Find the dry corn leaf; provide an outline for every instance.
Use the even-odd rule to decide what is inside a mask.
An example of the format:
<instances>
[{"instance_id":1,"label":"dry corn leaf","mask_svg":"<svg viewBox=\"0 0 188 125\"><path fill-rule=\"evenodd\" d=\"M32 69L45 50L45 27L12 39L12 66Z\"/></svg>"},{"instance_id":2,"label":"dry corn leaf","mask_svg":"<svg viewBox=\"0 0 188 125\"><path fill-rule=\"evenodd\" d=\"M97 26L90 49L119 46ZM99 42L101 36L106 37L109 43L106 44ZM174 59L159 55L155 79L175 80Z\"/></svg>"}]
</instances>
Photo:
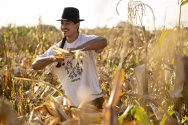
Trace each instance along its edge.
<instances>
[{"instance_id":1,"label":"dry corn leaf","mask_svg":"<svg viewBox=\"0 0 188 125\"><path fill-rule=\"evenodd\" d=\"M67 105L69 108L72 104L71 100L65 95L64 94L65 99L64 102L65 100Z\"/></svg>"},{"instance_id":2,"label":"dry corn leaf","mask_svg":"<svg viewBox=\"0 0 188 125\"><path fill-rule=\"evenodd\" d=\"M67 57L73 55L73 52L70 52L64 49L58 48L53 48L53 50L57 53L53 56L61 58Z\"/></svg>"},{"instance_id":3,"label":"dry corn leaf","mask_svg":"<svg viewBox=\"0 0 188 125\"><path fill-rule=\"evenodd\" d=\"M111 94L107 104L105 108L105 114L104 119L105 125L112 125L116 124L117 125L119 124L117 116L115 109L115 107L117 104L119 100L121 95L122 95L121 88L121 86L124 82L124 78L125 74L123 69L120 67L118 67L118 68L114 73L112 81L113 86Z\"/></svg>"},{"instance_id":4,"label":"dry corn leaf","mask_svg":"<svg viewBox=\"0 0 188 125\"><path fill-rule=\"evenodd\" d=\"M66 54L70 53L70 52L64 49L60 48L53 48L54 51L58 53L66 53Z\"/></svg>"},{"instance_id":5,"label":"dry corn leaf","mask_svg":"<svg viewBox=\"0 0 188 125\"><path fill-rule=\"evenodd\" d=\"M120 125L119 121L118 120L117 113L115 109L115 108L110 107L110 105L108 105L105 107L104 114L104 124L107 125Z\"/></svg>"},{"instance_id":6,"label":"dry corn leaf","mask_svg":"<svg viewBox=\"0 0 188 125\"><path fill-rule=\"evenodd\" d=\"M71 51L71 52L61 48L53 48L53 50L57 53L53 56L57 57L62 58L68 57L75 56L76 60L82 59L84 54L85 53L81 50L77 50Z\"/></svg>"},{"instance_id":7,"label":"dry corn leaf","mask_svg":"<svg viewBox=\"0 0 188 125\"><path fill-rule=\"evenodd\" d=\"M61 120L59 117L55 117L50 123L49 125L60 125L58 124L62 121Z\"/></svg>"},{"instance_id":8,"label":"dry corn leaf","mask_svg":"<svg viewBox=\"0 0 188 125\"><path fill-rule=\"evenodd\" d=\"M51 106L53 105L49 102L50 103L45 103L44 106L50 115L55 116L57 116L57 113L54 107Z\"/></svg>"},{"instance_id":9,"label":"dry corn leaf","mask_svg":"<svg viewBox=\"0 0 188 125\"><path fill-rule=\"evenodd\" d=\"M53 102L53 104L57 113L60 117L62 121L67 120L69 117L65 112L62 104L60 103L58 103L60 102L53 97L51 95L50 98Z\"/></svg>"},{"instance_id":10,"label":"dry corn leaf","mask_svg":"<svg viewBox=\"0 0 188 125\"><path fill-rule=\"evenodd\" d=\"M115 71L114 76L112 82L113 86L112 91L110 97L108 101L108 105L112 105L110 106L115 107L118 102L120 97L122 94L121 90L121 86L124 82L124 78L125 74L123 69L121 68Z\"/></svg>"},{"instance_id":11,"label":"dry corn leaf","mask_svg":"<svg viewBox=\"0 0 188 125\"><path fill-rule=\"evenodd\" d=\"M34 108L34 112L42 110L46 110L45 109L44 105L39 105L41 106L38 106Z\"/></svg>"},{"instance_id":12,"label":"dry corn leaf","mask_svg":"<svg viewBox=\"0 0 188 125\"><path fill-rule=\"evenodd\" d=\"M89 123L93 123L97 124L98 122L98 124L102 122L103 118L103 116L104 116L102 112L97 112L95 113L83 113L83 117L84 115L86 119L87 118L89 121Z\"/></svg>"},{"instance_id":13,"label":"dry corn leaf","mask_svg":"<svg viewBox=\"0 0 188 125\"><path fill-rule=\"evenodd\" d=\"M79 125L79 121L81 121L77 118L70 118L72 119L68 119L61 124L63 125Z\"/></svg>"},{"instance_id":14,"label":"dry corn leaf","mask_svg":"<svg viewBox=\"0 0 188 125\"><path fill-rule=\"evenodd\" d=\"M143 64L144 65L139 65L134 68L134 74L136 78L135 82L136 86L137 87L132 88L136 90L137 94L142 95L144 94L144 92L145 78L146 74L144 73L146 73L145 69L145 65Z\"/></svg>"},{"instance_id":15,"label":"dry corn leaf","mask_svg":"<svg viewBox=\"0 0 188 125\"><path fill-rule=\"evenodd\" d=\"M42 121L37 117L33 119L32 122L35 123L39 124L40 125L45 125L47 124ZM29 124L32 124L30 121Z\"/></svg>"},{"instance_id":16,"label":"dry corn leaf","mask_svg":"<svg viewBox=\"0 0 188 125\"><path fill-rule=\"evenodd\" d=\"M175 71L176 76L175 78L175 82L171 89L170 90L170 94L172 97L179 98L183 96L183 92L182 94L184 85L186 75L185 72L185 58L183 56L179 55L176 56Z\"/></svg>"},{"instance_id":17,"label":"dry corn leaf","mask_svg":"<svg viewBox=\"0 0 188 125\"><path fill-rule=\"evenodd\" d=\"M89 113L98 112L98 111L97 107L91 104L85 103L83 103L79 105L78 109L82 110L81 111Z\"/></svg>"}]
</instances>

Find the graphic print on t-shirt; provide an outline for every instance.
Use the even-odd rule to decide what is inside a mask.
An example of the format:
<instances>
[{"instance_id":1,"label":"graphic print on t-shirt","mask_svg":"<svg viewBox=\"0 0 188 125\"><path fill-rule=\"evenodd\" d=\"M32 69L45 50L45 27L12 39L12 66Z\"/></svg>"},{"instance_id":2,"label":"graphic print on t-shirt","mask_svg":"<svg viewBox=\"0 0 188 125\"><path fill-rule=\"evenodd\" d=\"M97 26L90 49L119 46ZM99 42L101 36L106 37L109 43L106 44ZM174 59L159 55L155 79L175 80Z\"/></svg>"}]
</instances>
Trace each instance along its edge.
<instances>
[{"instance_id":1,"label":"graphic print on t-shirt","mask_svg":"<svg viewBox=\"0 0 188 125\"><path fill-rule=\"evenodd\" d=\"M81 65L83 64L83 63L82 59L79 63L79 61L67 60L64 64L64 68L66 72L66 73L71 80L71 82L74 82L80 80L80 77L83 71L83 69Z\"/></svg>"}]
</instances>

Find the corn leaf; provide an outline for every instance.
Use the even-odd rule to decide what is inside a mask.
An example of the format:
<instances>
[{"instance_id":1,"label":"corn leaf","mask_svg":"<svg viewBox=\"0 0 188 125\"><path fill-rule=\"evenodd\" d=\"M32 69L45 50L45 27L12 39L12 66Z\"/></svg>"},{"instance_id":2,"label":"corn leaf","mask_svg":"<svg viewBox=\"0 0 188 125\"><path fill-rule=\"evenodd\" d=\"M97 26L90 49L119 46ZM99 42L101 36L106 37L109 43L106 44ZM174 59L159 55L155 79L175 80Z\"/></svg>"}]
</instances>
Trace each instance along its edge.
<instances>
[{"instance_id":1,"label":"corn leaf","mask_svg":"<svg viewBox=\"0 0 188 125\"><path fill-rule=\"evenodd\" d=\"M125 74L123 69L121 68L117 70L116 70L114 74L114 76L112 82L113 86L112 90L108 103L110 105L113 107L115 107L119 100L121 93L121 86L124 81L124 76Z\"/></svg>"},{"instance_id":2,"label":"corn leaf","mask_svg":"<svg viewBox=\"0 0 188 125\"><path fill-rule=\"evenodd\" d=\"M163 43L165 38L169 32L169 30L164 30L161 35L159 39L160 47L161 47Z\"/></svg>"},{"instance_id":3,"label":"corn leaf","mask_svg":"<svg viewBox=\"0 0 188 125\"><path fill-rule=\"evenodd\" d=\"M180 5L182 6L188 3L188 0L182 0Z\"/></svg>"},{"instance_id":4,"label":"corn leaf","mask_svg":"<svg viewBox=\"0 0 188 125\"><path fill-rule=\"evenodd\" d=\"M144 108L140 106L136 106L131 110L131 114L134 115L135 118L144 125L152 125L154 124L150 122L147 116L147 114L144 109Z\"/></svg>"},{"instance_id":5,"label":"corn leaf","mask_svg":"<svg viewBox=\"0 0 188 125\"><path fill-rule=\"evenodd\" d=\"M124 118L126 118L126 117L130 111L133 107L133 105L129 105L125 111L118 119L121 124L123 123Z\"/></svg>"},{"instance_id":6,"label":"corn leaf","mask_svg":"<svg viewBox=\"0 0 188 125\"><path fill-rule=\"evenodd\" d=\"M167 118L166 114L164 114L162 120L160 121L160 125L165 125L165 122Z\"/></svg>"}]
</instances>

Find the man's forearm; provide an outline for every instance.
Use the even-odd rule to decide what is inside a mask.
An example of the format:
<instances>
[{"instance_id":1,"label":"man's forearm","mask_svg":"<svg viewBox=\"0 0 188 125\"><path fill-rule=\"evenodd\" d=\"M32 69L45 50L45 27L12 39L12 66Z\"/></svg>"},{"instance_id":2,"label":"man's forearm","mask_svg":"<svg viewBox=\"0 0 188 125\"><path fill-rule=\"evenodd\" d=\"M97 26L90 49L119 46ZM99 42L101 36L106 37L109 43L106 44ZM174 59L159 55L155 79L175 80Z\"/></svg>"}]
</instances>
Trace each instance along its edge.
<instances>
[{"instance_id":1,"label":"man's forearm","mask_svg":"<svg viewBox=\"0 0 188 125\"><path fill-rule=\"evenodd\" d=\"M34 70L38 70L43 69L48 65L54 62L55 62L55 58L53 57L46 57L44 58L43 58L34 62L33 61L32 67Z\"/></svg>"},{"instance_id":2,"label":"man's forearm","mask_svg":"<svg viewBox=\"0 0 188 125\"><path fill-rule=\"evenodd\" d=\"M89 50L100 50L107 46L107 40L105 38L101 37L98 37L94 39L89 41L86 43L81 45L74 49L80 49L84 51Z\"/></svg>"}]
</instances>

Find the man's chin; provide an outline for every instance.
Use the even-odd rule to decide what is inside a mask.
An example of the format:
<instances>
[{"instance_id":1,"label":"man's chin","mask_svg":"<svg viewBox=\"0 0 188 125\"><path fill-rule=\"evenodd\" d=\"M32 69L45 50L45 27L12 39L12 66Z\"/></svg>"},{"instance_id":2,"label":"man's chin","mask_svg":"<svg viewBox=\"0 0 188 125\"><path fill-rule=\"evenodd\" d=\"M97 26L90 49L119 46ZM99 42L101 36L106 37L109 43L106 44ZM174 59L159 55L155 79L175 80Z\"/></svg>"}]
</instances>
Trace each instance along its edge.
<instances>
[{"instance_id":1,"label":"man's chin","mask_svg":"<svg viewBox=\"0 0 188 125\"><path fill-rule=\"evenodd\" d=\"M66 33L63 34L65 35L63 36L68 37L68 34Z\"/></svg>"}]
</instances>

